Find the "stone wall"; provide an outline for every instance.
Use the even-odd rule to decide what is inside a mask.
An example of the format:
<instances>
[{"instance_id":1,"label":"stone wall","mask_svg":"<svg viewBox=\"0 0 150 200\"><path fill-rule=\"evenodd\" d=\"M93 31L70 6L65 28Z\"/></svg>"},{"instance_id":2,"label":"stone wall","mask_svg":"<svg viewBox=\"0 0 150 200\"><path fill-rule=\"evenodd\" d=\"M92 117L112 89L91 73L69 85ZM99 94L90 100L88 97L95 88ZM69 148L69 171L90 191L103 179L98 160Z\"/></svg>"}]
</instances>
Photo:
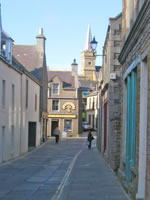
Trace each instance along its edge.
<instances>
[{"instance_id":1,"label":"stone wall","mask_svg":"<svg viewBox=\"0 0 150 200\"><path fill-rule=\"evenodd\" d=\"M148 55L150 50L150 2L149 0L144 2L144 4L128 36L128 37L124 43L124 45L120 55L119 59L122 65L123 72L123 76L124 76L128 69L128 68L139 55L141 56L141 61L142 63L142 59ZM129 183L127 187L126 187L126 183L125 186L129 193L130 192L135 199L136 196L138 183L138 179L139 149L139 135L143 133L139 133L140 115L140 63L136 66L137 74L137 79L136 88L137 86L136 95L136 129L135 150L135 164L132 170L131 171L132 175L132 179ZM145 199L149 200L149 188L150 184L149 179L149 171L150 159L149 155L150 150L149 135L149 130L150 125L149 116L148 114L148 128L147 149L147 176L146 181L147 185L146 190L146 197ZM122 149L121 157L120 170L119 170L122 181L126 180L124 176L125 172L125 161L123 156L124 154L123 153L124 149ZM122 134L126 134L124 130L124 124L123 120L125 120L124 116L123 105L122 106L122 117L121 115L122 122L121 124ZM122 98L124 98L124 90L122 90ZM123 144L120 144L123 145L125 149L127 147ZM124 138L126 136L122 135L123 139ZM125 82L123 79L123 84L125 84ZM150 101L150 99L148 99L148 104ZM148 61L148 66L149 64L149 59ZM148 75L150 78L150 73Z\"/></svg>"}]
</instances>

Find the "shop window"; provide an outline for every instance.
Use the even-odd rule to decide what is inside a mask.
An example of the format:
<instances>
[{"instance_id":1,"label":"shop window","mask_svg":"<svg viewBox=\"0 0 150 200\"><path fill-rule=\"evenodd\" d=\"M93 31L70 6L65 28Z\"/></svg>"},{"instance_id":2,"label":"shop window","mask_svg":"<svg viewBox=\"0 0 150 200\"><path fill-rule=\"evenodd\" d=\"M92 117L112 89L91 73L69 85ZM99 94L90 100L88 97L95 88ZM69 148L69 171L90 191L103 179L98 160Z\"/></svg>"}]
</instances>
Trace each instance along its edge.
<instances>
[{"instance_id":1,"label":"shop window","mask_svg":"<svg viewBox=\"0 0 150 200\"><path fill-rule=\"evenodd\" d=\"M64 125L64 130L67 131L71 131L72 129L72 120L65 120Z\"/></svg>"}]
</instances>

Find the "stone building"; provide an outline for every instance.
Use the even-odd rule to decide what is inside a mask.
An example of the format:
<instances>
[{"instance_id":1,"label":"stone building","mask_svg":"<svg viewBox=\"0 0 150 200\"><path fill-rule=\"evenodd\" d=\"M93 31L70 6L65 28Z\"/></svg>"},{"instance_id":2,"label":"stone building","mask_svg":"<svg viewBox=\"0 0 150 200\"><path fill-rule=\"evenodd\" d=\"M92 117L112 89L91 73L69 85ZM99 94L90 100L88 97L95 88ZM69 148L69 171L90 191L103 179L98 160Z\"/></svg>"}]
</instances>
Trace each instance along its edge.
<instances>
[{"instance_id":1,"label":"stone building","mask_svg":"<svg viewBox=\"0 0 150 200\"><path fill-rule=\"evenodd\" d=\"M82 130L81 126L82 118L81 102L82 104L81 94L78 86L77 65L75 61L74 59L74 63L72 65L72 71L51 71L53 70L48 71L48 135L49 137L53 136L53 131L56 126L58 126L61 132L61 136L63 136L65 132L67 137L76 137L80 134Z\"/></svg>"},{"instance_id":2,"label":"stone building","mask_svg":"<svg viewBox=\"0 0 150 200\"><path fill-rule=\"evenodd\" d=\"M81 73L78 77L79 87L82 94L82 119L83 121L87 121L88 117L86 114L87 100L87 95L96 90L97 80L98 82L99 72L100 66L96 66L95 62L96 58L96 52L93 53L91 45L92 37L90 25L88 25L88 30L87 35L85 48L83 52L81 54L81 60L82 64L81 69ZM96 121L96 119L93 120Z\"/></svg>"},{"instance_id":3,"label":"stone building","mask_svg":"<svg viewBox=\"0 0 150 200\"><path fill-rule=\"evenodd\" d=\"M12 56L12 41L11 37L6 34L3 30L1 24L1 14L0 16L0 41L1 45L0 52L0 110L0 163L8 160L13 159L28 151L29 147L34 147L40 145L40 141L41 137L40 134L39 113L40 91L40 84L38 80L31 74L20 64Z\"/></svg>"},{"instance_id":4,"label":"stone building","mask_svg":"<svg viewBox=\"0 0 150 200\"><path fill-rule=\"evenodd\" d=\"M121 154L120 167L119 174L123 184L127 191L136 199L150 200L150 131L150 114L149 110L150 100L150 94L149 90L150 82L150 17L150 0L123 0L123 18L122 49L119 58L119 60L122 66L123 74L123 78L122 83L123 87L122 92L122 114L121 147Z\"/></svg>"},{"instance_id":5,"label":"stone building","mask_svg":"<svg viewBox=\"0 0 150 200\"><path fill-rule=\"evenodd\" d=\"M98 142L99 150L103 153L105 158L111 166L113 170L117 171L119 167L120 159L120 120L121 102L120 98L121 90L121 69L120 65L118 61L118 57L120 53L121 43L121 34L122 14L120 14L114 18L110 18L109 21L110 23L108 27L106 38L103 51L103 63L102 67L100 71L99 84L99 116L98 118L99 124L97 132L98 136Z\"/></svg>"},{"instance_id":6,"label":"stone building","mask_svg":"<svg viewBox=\"0 0 150 200\"><path fill-rule=\"evenodd\" d=\"M81 75L79 76L79 80L84 80L97 81L96 78L96 70L95 66L96 52L94 55L91 47L91 44L92 36L90 26L88 26L88 30L87 34L86 45L84 50L81 54L82 65L81 68Z\"/></svg>"},{"instance_id":7,"label":"stone building","mask_svg":"<svg viewBox=\"0 0 150 200\"><path fill-rule=\"evenodd\" d=\"M39 80L40 84L40 111L39 120L41 124L41 132L43 139L44 142L47 136L47 92L48 82L47 67L46 62L45 43L46 38L43 34L43 29L41 28L38 35L36 36L37 42L37 44L35 45L13 45L13 57L14 57L35 77Z\"/></svg>"}]
</instances>

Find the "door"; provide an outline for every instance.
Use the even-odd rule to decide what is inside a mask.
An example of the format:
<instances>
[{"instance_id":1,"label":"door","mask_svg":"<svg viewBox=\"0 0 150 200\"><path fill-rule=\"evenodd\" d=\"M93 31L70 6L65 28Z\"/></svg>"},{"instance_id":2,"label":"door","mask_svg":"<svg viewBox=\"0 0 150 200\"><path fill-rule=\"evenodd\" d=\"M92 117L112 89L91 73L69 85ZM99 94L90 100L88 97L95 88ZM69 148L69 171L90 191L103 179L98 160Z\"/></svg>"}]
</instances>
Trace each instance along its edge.
<instances>
[{"instance_id":1,"label":"door","mask_svg":"<svg viewBox=\"0 0 150 200\"><path fill-rule=\"evenodd\" d=\"M35 147L36 145L36 122L29 122L28 125L28 147Z\"/></svg>"},{"instance_id":2,"label":"door","mask_svg":"<svg viewBox=\"0 0 150 200\"><path fill-rule=\"evenodd\" d=\"M4 154L5 156L5 126L3 126L2 129L2 133L1 138L2 136L1 141L1 148L0 146L1 152L1 161L4 161L5 159Z\"/></svg>"},{"instance_id":3,"label":"door","mask_svg":"<svg viewBox=\"0 0 150 200\"><path fill-rule=\"evenodd\" d=\"M59 127L59 121L57 120L52 120L51 125L51 136L55 136L53 134L54 129L57 127Z\"/></svg>"}]
</instances>

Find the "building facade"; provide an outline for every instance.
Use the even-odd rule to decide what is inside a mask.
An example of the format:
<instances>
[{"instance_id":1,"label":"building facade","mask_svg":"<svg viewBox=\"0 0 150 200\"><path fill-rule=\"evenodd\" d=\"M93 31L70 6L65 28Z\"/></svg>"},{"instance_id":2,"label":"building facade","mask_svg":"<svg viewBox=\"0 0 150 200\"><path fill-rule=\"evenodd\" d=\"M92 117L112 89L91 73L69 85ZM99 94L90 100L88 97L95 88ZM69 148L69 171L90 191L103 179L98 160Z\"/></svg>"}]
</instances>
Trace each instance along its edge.
<instances>
[{"instance_id":1,"label":"building facade","mask_svg":"<svg viewBox=\"0 0 150 200\"><path fill-rule=\"evenodd\" d=\"M35 45L13 45L12 54L13 52L13 57L17 60L40 82L40 111L39 120L41 124L41 132L43 140L44 142L47 137L47 92L48 82L47 67L46 62L45 43L46 38L43 34L43 29L41 28L36 38L37 40L37 44Z\"/></svg>"},{"instance_id":2,"label":"building facade","mask_svg":"<svg viewBox=\"0 0 150 200\"><path fill-rule=\"evenodd\" d=\"M86 120L88 124L89 124L92 129L93 130L97 130L98 116L98 92L96 91L92 92L85 98L87 98L86 113Z\"/></svg>"},{"instance_id":3,"label":"building facade","mask_svg":"<svg viewBox=\"0 0 150 200\"><path fill-rule=\"evenodd\" d=\"M4 32L2 28L1 17L0 13L0 42L1 46L0 51L0 104L0 163L13 159L19 156L28 151L29 147L35 147L39 145L41 140L40 127L39 119L40 111L40 82L28 71L14 58L12 56L12 45L13 39Z\"/></svg>"},{"instance_id":4,"label":"building facade","mask_svg":"<svg viewBox=\"0 0 150 200\"><path fill-rule=\"evenodd\" d=\"M98 87L99 89L99 118L98 116L99 125L97 133L98 133L98 145L100 150L104 155L105 158L111 166L113 170L117 171L119 167L120 159L120 123L121 101L120 97L121 93L121 67L118 61L118 57L120 52L121 44L121 34L122 14L120 14L114 18L109 19L110 24L108 27L106 38L103 51L103 64L99 74L100 74Z\"/></svg>"},{"instance_id":5,"label":"building facade","mask_svg":"<svg viewBox=\"0 0 150 200\"><path fill-rule=\"evenodd\" d=\"M81 95L80 91L78 87L77 74L75 69L77 66L74 62L72 65L72 71L48 71L48 81L49 79L48 86L48 135L49 137L53 136L53 131L56 126L60 128L62 138L64 135L68 137L78 137L82 130L81 127L81 119L82 115L81 110L81 101L82 103Z\"/></svg>"},{"instance_id":6,"label":"building facade","mask_svg":"<svg viewBox=\"0 0 150 200\"><path fill-rule=\"evenodd\" d=\"M150 79L150 72L149 74L150 66L150 0L138 0L134 1L124 0L123 3L123 29L122 38L123 40L121 53L119 57L119 60L122 66L123 74L122 87L123 85L122 94L122 115L121 148L121 154L120 167L119 174L123 184L127 191L136 199L141 199L146 200L150 199L150 155L150 133L149 129L150 123L149 109L150 97L149 87Z\"/></svg>"}]
</instances>

